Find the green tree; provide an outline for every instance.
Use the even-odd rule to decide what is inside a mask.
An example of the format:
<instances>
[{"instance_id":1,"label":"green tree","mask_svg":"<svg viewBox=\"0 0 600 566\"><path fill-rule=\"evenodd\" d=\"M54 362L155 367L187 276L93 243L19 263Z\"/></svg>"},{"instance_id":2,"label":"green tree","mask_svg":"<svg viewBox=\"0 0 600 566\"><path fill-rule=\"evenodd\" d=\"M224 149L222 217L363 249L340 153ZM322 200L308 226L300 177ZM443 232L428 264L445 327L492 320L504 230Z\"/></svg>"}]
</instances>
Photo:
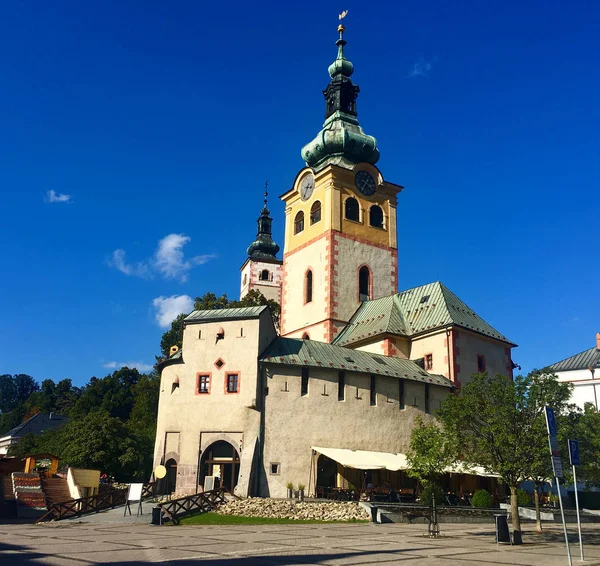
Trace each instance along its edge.
<instances>
[{"instance_id":1,"label":"green tree","mask_svg":"<svg viewBox=\"0 0 600 566\"><path fill-rule=\"evenodd\" d=\"M561 453L564 459L568 459L567 439L578 440L581 460L581 464L577 469L577 480L582 482L588 487L600 487L600 413L592 403L586 403L583 410L572 411L558 421L559 440L561 440ZM572 480L569 466L564 466L568 481Z\"/></svg>"},{"instance_id":2,"label":"green tree","mask_svg":"<svg viewBox=\"0 0 600 566\"><path fill-rule=\"evenodd\" d=\"M513 530L521 532L517 498L517 490L520 483L531 476L536 455L541 454L544 447L548 450L547 437L543 432L544 406L552 406L559 414L570 394L571 384L559 383L555 375L546 371L534 371L526 377L518 376L513 380L501 375L490 377L486 374L475 374L470 382L465 385L458 395L448 396L437 413L446 430L455 434L462 454L467 462L484 467L488 471L499 475L502 481L509 486L511 494L511 511Z\"/></svg>"},{"instance_id":3,"label":"green tree","mask_svg":"<svg viewBox=\"0 0 600 566\"><path fill-rule=\"evenodd\" d=\"M137 369L124 367L103 378L92 377L87 385L82 390L81 396L74 405L70 415L75 418L80 418L93 411L100 409L106 411L112 417L120 418L123 422L128 419L134 404L134 389L141 375Z\"/></svg>"},{"instance_id":4,"label":"green tree","mask_svg":"<svg viewBox=\"0 0 600 566\"><path fill-rule=\"evenodd\" d=\"M208 310L228 308L230 303L230 302L226 294L224 294L219 297L213 293L207 292L201 297L196 297L194 304L194 310Z\"/></svg>"},{"instance_id":5,"label":"green tree","mask_svg":"<svg viewBox=\"0 0 600 566\"><path fill-rule=\"evenodd\" d=\"M170 357L170 348L176 344L180 350L182 346L183 334L183 322L187 315L186 313L181 313L172 321L170 329L163 333L160 344L161 355L160 357L156 357L157 361Z\"/></svg>"},{"instance_id":6,"label":"green tree","mask_svg":"<svg viewBox=\"0 0 600 566\"><path fill-rule=\"evenodd\" d=\"M411 434L410 448L407 454L408 467L407 474L417 479L427 489L434 495L439 490L439 478L457 459L456 435L443 431L437 423L424 423L422 419L418 418ZM435 522L437 502L434 496L433 501L433 517Z\"/></svg>"}]
</instances>

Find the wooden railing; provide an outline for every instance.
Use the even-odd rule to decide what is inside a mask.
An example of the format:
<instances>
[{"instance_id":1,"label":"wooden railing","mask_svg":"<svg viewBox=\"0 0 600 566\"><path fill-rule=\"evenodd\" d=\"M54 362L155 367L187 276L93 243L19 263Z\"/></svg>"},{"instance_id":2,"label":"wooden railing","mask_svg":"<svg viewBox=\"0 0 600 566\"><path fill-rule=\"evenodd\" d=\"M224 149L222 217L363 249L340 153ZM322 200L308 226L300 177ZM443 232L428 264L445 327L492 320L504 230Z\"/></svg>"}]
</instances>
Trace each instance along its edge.
<instances>
[{"instance_id":1,"label":"wooden railing","mask_svg":"<svg viewBox=\"0 0 600 566\"><path fill-rule=\"evenodd\" d=\"M44 515L36 520L37 523L53 520L58 520L81 516L85 514L95 513L126 504L127 498L128 488L116 489L86 497L52 504ZM144 484L142 495L142 500L146 499L153 496L155 483Z\"/></svg>"},{"instance_id":2,"label":"wooden railing","mask_svg":"<svg viewBox=\"0 0 600 566\"><path fill-rule=\"evenodd\" d=\"M201 514L215 510L218 506L227 502L226 495L232 495L226 489L222 488L214 490L187 496L172 500L158 505L161 509L161 523L170 521L177 525L181 518L192 513L197 513Z\"/></svg>"}]
</instances>

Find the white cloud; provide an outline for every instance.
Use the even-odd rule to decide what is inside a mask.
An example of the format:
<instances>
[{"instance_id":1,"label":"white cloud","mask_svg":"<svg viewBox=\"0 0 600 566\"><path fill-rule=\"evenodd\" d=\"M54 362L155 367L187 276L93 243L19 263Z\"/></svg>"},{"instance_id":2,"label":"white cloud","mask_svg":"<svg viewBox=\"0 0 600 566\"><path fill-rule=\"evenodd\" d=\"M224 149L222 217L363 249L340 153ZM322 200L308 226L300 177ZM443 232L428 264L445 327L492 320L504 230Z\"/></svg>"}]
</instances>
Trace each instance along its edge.
<instances>
[{"instance_id":1,"label":"white cloud","mask_svg":"<svg viewBox=\"0 0 600 566\"><path fill-rule=\"evenodd\" d=\"M176 279L183 283L187 281L189 272L194 266L204 264L215 256L211 254L201 255L188 259L184 257L183 247L192 239L182 234L172 234L168 235L159 241L156 251L149 260L129 264L126 260L126 252L122 249L115 250L109 262L110 266L115 268L127 275L148 278L157 273L167 279Z\"/></svg>"},{"instance_id":2,"label":"white cloud","mask_svg":"<svg viewBox=\"0 0 600 566\"><path fill-rule=\"evenodd\" d=\"M46 198L47 202L52 203L63 203L70 202L73 196L66 194L58 193L53 190L49 190L46 194Z\"/></svg>"},{"instance_id":3,"label":"white cloud","mask_svg":"<svg viewBox=\"0 0 600 566\"><path fill-rule=\"evenodd\" d=\"M413 64L412 68L409 72L408 76L413 78L421 76L424 77L428 77L430 72L432 69L432 62L427 61L421 57L418 61Z\"/></svg>"},{"instance_id":4,"label":"white cloud","mask_svg":"<svg viewBox=\"0 0 600 566\"><path fill-rule=\"evenodd\" d=\"M156 310L156 320L161 328L168 328L173 320L181 313L190 313L193 309L194 303L192 298L188 295L173 295L170 297L166 297L162 296L158 297L153 300L153 305Z\"/></svg>"},{"instance_id":5,"label":"white cloud","mask_svg":"<svg viewBox=\"0 0 600 566\"><path fill-rule=\"evenodd\" d=\"M149 264L142 262L138 262L134 264L128 264L125 258L126 252L122 249L118 249L113 252L111 260L109 260L109 265L117 269L127 275L131 275L146 278L151 276Z\"/></svg>"},{"instance_id":6,"label":"white cloud","mask_svg":"<svg viewBox=\"0 0 600 566\"><path fill-rule=\"evenodd\" d=\"M192 239L182 234L170 234L160 240L154 258L153 262L155 269L166 278L171 278L186 282L189 270L195 265L200 265L206 262L214 256L210 255L202 255L194 257L185 262L182 247Z\"/></svg>"},{"instance_id":7,"label":"white cloud","mask_svg":"<svg viewBox=\"0 0 600 566\"><path fill-rule=\"evenodd\" d=\"M119 369L123 367L133 368L138 369L138 371L144 372L149 371L153 369L153 365L142 363L144 362L138 361L120 362L112 361L112 362L105 363L103 367L110 369Z\"/></svg>"}]
</instances>

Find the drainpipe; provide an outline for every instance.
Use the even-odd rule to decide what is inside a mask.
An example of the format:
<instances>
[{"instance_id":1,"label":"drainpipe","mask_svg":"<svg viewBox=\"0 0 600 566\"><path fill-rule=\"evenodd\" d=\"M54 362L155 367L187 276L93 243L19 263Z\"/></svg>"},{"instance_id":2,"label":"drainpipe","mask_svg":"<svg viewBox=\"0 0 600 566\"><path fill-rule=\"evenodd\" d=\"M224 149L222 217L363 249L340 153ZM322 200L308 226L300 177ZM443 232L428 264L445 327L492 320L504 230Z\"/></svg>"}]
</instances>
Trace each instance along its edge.
<instances>
[{"instance_id":1,"label":"drainpipe","mask_svg":"<svg viewBox=\"0 0 600 566\"><path fill-rule=\"evenodd\" d=\"M454 381L452 378L454 361L450 354L450 339L452 332L450 328L446 328L447 346L448 371L448 377L453 383Z\"/></svg>"}]
</instances>

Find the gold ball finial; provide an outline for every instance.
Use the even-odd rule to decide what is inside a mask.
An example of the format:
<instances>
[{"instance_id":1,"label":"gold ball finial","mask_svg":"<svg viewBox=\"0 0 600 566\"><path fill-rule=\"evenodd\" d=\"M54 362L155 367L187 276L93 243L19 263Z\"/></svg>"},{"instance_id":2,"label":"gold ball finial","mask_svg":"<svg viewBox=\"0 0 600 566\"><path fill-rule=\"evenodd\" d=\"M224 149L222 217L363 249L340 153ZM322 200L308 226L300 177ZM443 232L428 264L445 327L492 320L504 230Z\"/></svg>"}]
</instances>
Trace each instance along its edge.
<instances>
[{"instance_id":1,"label":"gold ball finial","mask_svg":"<svg viewBox=\"0 0 600 566\"><path fill-rule=\"evenodd\" d=\"M348 12L348 10L344 10L339 14L338 19L340 20L340 24L338 26L337 30L340 34L340 38L341 38L343 33L345 30L345 28L342 22L343 19L347 16Z\"/></svg>"}]
</instances>

